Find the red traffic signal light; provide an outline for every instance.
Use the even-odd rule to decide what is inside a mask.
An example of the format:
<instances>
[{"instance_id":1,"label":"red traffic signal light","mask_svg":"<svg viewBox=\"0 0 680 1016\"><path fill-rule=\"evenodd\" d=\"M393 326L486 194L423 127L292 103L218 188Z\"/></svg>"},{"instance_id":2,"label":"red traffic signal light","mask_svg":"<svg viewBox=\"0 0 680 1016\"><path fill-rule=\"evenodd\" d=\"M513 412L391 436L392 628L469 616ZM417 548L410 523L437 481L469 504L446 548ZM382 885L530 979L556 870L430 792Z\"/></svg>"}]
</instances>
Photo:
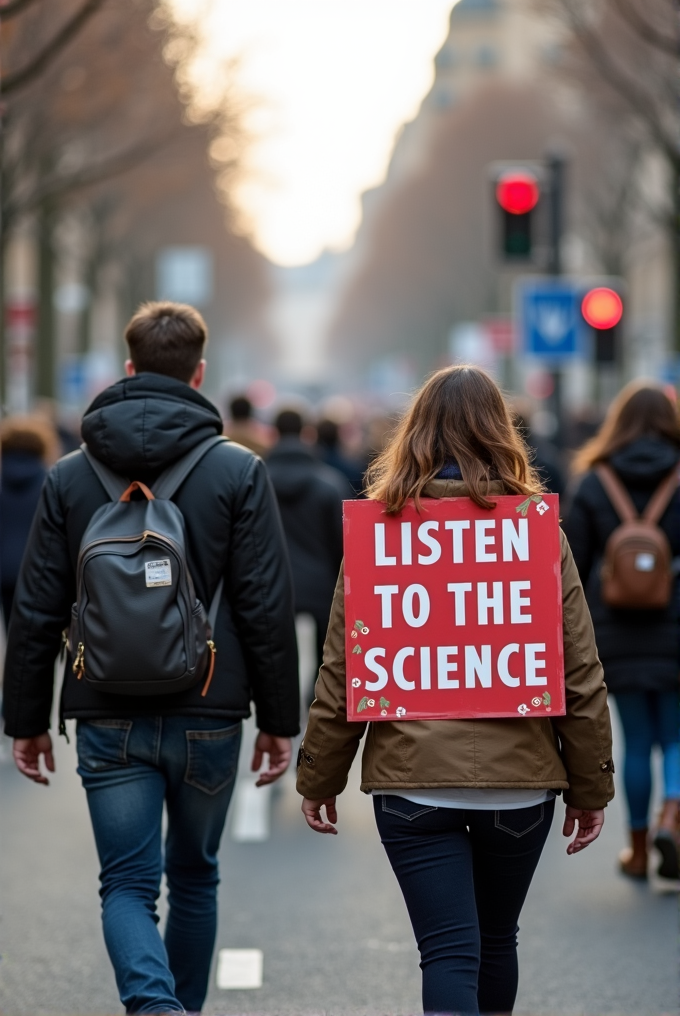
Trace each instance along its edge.
<instances>
[{"instance_id":1,"label":"red traffic signal light","mask_svg":"<svg viewBox=\"0 0 680 1016\"><path fill-rule=\"evenodd\" d=\"M540 197L540 190L537 178L532 172L522 169L504 171L496 180L496 198L501 208L510 215L525 215L535 209Z\"/></svg>"},{"instance_id":2,"label":"red traffic signal light","mask_svg":"<svg viewBox=\"0 0 680 1016\"><path fill-rule=\"evenodd\" d=\"M582 301L581 308L584 319L592 327L598 330L605 330L614 328L621 320L623 313L623 304L620 296L613 289L606 287L596 287L585 294Z\"/></svg>"}]
</instances>

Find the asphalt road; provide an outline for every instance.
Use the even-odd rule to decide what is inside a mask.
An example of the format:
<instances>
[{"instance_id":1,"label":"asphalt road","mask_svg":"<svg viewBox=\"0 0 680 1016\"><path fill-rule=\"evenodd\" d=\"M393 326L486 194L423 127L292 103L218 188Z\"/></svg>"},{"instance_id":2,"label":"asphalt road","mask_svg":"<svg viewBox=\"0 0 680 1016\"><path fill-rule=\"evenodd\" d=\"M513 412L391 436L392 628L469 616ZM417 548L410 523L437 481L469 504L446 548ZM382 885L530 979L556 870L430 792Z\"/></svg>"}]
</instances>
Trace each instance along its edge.
<instances>
[{"instance_id":1,"label":"asphalt road","mask_svg":"<svg viewBox=\"0 0 680 1016\"><path fill-rule=\"evenodd\" d=\"M263 986L252 990L219 990L213 973L207 1014L328 1014L406 1014L420 1012L418 957L403 903L375 831L370 800L359 793L357 771L339 803L341 834L335 838L316 836L303 825L292 775L267 799L257 799L243 781L223 844L218 949L260 949L263 954ZM3 1016L121 1013L100 930L96 858L83 794L76 775L74 750L61 740L57 748L58 771L50 788L36 787L20 777L6 757L0 764L0 1010ZM662 893L657 885L634 885L615 872L615 856L623 841L622 810L617 802L609 810L601 841L576 858L567 858L558 826L554 827L522 917L520 939L521 982L516 1016L659 1016L678 1012L677 893Z\"/></svg>"}]
</instances>

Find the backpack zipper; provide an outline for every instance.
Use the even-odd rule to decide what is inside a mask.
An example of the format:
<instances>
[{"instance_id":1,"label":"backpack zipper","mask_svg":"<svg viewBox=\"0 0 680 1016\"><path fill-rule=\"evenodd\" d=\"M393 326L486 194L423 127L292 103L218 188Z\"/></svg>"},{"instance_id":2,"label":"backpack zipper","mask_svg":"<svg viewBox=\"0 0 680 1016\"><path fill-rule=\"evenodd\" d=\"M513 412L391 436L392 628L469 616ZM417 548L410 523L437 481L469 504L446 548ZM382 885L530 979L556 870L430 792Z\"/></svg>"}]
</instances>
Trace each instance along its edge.
<instances>
[{"instance_id":1,"label":"backpack zipper","mask_svg":"<svg viewBox=\"0 0 680 1016\"><path fill-rule=\"evenodd\" d=\"M162 543L166 544L174 549L176 555L179 556L179 551L174 541L154 531L146 530L134 536L122 537L101 538L93 541L81 549L78 560L78 569L83 558L88 552L92 548L102 544L114 543L137 542L144 543L150 536Z\"/></svg>"},{"instance_id":2,"label":"backpack zipper","mask_svg":"<svg viewBox=\"0 0 680 1016\"><path fill-rule=\"evenodd\" d=\"M72 669L74 674L79 681L82 678L85 670L84 663L84 643L79 641L76 656L74 660Z\"/></svg>"}]
</instances>

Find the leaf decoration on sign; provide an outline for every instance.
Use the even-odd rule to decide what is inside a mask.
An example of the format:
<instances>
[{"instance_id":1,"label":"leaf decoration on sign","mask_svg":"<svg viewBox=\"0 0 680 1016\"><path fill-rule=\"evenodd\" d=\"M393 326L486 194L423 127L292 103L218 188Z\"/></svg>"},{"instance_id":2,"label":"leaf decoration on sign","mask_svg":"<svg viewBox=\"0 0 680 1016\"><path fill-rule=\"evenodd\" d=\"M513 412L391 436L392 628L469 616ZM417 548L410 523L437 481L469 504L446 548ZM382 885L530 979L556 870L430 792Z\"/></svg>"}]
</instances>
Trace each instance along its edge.
<instances>
[{"instance_id":1,"label":"leaf decoration on sign","mask_svg":"<svg viewBox=\"0 0 680 1016\"><path fill-rule=\"evenodd\" d=\"M360 620L356 620L354 624L354 628L358 631L360 631L365 627L364 622Z\"/></svg>"},{"instance_id":2,"label":"leaf decoration on sign","mask_svg":"<svg viewBox=\"0 0 680 1016\"><path fill-rule=\"evenodd\" d=\"M381 697L379 703L381 708L387 708L390 706L390 702L383 697Z\"/></svg>"},{"instance_id":3,"label":"leaf decoration on sign","mask_svg":"<svg viewBox=\"0 0 680 1016\"><path fill-rule=\"evenodd\" d=\"M516 512L519 512L523 518L527 516L531 503L538 503L543 500L542 495L532 495L515 508Z\"/></svg>"},{"instance_id":4,"label":"leaf decoration on sign","mask_svg":"<svg viewBox=\"0 0 680 1016\"><path fill-rule=\"evenodd\" d=\"M360 712L366 709L368 705L368 696L362 697L357 706L357 712Z\"/></svg>"},{"instance_id":5,"label":"leaf decoration on sign","mask_svg":"<svg viewBox=\"0 0 680 1016\"><path fill-rule=\"evenodd\" d=\"M548 707L551 703L551 697L550 693L546 691L546 693L545 691L542 696L543 704Z\"/></svg>"},{"instance_id":6,"label":"leaf decoration on sign","mask_svg":"<svg viewBox=\"0 0 680 1016\"><path fill-rule=\"evenodd\" d=\"M355 645L352 651L352 654L362 654L362 650L360 645Z\"/></svg>"}]
</instances>

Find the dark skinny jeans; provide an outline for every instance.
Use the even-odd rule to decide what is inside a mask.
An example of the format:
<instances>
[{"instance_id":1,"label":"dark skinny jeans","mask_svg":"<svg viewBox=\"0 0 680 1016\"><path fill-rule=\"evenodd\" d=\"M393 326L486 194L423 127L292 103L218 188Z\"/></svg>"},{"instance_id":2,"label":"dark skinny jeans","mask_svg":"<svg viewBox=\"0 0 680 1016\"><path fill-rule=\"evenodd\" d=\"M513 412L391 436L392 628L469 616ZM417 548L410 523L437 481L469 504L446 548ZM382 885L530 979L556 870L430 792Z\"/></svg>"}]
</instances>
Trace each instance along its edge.
<instances>
[{"instance_id":1,"label":"dark skinny jeans","mask_svg":"<svg viewBox=\"0 0 680 1016\"><path fill-rule=\"evenodd\" d=\"M373 800L379 834L402 890L421 955L423 978L423 1005L425 1013L473 1016L512 1013L518 987L517 941L518 919L552 822L555 800L537 806L504 811L484 811L429 807L392 795L376 795Z\"/></svg>"}]
</instances>

